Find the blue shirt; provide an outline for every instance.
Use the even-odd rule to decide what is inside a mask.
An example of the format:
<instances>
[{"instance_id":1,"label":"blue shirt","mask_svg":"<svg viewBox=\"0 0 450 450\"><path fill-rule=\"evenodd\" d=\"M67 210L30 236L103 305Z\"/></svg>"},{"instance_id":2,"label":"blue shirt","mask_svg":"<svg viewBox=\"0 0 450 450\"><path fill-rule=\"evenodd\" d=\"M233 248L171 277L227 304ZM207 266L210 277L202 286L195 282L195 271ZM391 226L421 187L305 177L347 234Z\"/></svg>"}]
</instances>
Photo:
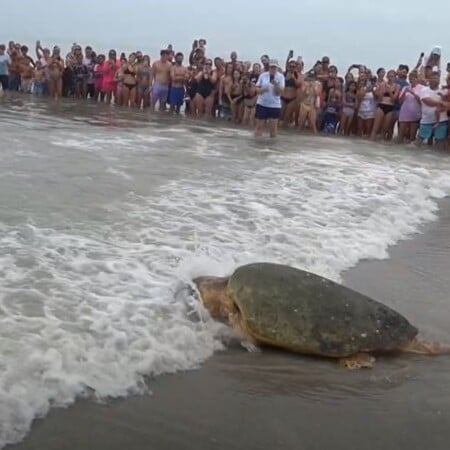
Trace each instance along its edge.
<instances>
[{"instance_id":1,"label":"blue shirt","mask_svg":"<svg viewBox=\"0 0 450 450\"><path fill-rule=\"evenodd\" d=\"M280 95L275 94L275 86L270 81L270 72L265 72L260 75L258 80L256 86L264 89L268 87L268 91L258 95L257 102L258 105L269 108L281 108L281 99ZM283 74L277 72L274 77L274 81L282 90L285 86L285 78Z\"/></svg>"},{"instance_id":2,"label":"blue shirt","mask_svg":"<svg viewBox=\"0 0 450 450\"><path fill-rule=\"evenodd\" d=\"M8 64L10 61L9 55L6 54L0 55L0 76L8 75Z\"/></svg>"}]
</instances>

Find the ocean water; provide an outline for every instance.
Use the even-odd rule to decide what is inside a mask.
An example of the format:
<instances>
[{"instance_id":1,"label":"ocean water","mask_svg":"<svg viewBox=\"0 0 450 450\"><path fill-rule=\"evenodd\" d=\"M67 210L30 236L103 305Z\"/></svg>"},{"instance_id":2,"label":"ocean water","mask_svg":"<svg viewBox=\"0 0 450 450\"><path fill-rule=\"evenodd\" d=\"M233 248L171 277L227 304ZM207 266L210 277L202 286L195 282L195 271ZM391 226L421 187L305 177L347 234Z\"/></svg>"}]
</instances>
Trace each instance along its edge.
<instances>
[{"instance_id":1,"label":"ocean water","mask_svg":"<svg viewBox=\"0 0 450 450\"><path fill-rule=\"evenodd\" d=\"M185 287L197 275L227 275L240 264L257 261L280 262L309 270L339 281L342 273L364 259L388 259L388 247L421 231L423 225L437 218L438 200L450 195L450 158L434 152L341 139L299 136L290 133L275 140L255 140L249 131L185 119L64 101L56 104L21 98L0 98L0 162L0 385L0 447L23 439L35 418L45 416L51 407L71 405L77 397L95 395L99 400L146 392L144 377L196 368L213 354L226 348L230 332L212 320ZM437 330L438 334L449 339L447 330Z\"/></svg>"}]
</instances>

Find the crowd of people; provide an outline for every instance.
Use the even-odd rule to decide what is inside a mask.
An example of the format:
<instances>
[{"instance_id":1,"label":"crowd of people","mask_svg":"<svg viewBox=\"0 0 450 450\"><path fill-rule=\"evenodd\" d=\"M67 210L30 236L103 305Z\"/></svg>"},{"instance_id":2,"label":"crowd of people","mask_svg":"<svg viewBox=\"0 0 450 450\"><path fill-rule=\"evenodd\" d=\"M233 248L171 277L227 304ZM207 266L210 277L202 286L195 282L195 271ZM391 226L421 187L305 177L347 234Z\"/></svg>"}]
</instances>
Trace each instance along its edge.
<instances>
[{"instance_id":1,"label":"crowd of people","mask_svg":"<svg viewBox=\"0 0 450 450\"><path fill-rule=\"evenodd\" d=\"M218 57L208 58L206 39L194 40L186 65L184 53L175 51L171 45L161 51L158 59L154 62L140 50L127 55L110 50L107 55L97 53L91 46L82 47L75 43L68 54L63 56L59 47L44 48L38 40L35 46L35 55L31 56L28 46L10 41L8 46L0 45L0 85L4 91L13 91L56 99L66 97L114 104L123 107L145 108L164 110L177 114L183 113L197 117L216 117L254 128L257 135L262 134L268 122L270 136L275 136L279 125L319 133L351 135L377 140L434 144L439 147L449 146L450 84L450 63L447 67L446 83L442 87L441 48L436 46L428 55L422 53L414 68L402 63L394 70L379 68L375 72L361 64L352 65L342 77L328 56L316 61L311 68L306 68L303 59L290 51L283 67L268 55L262 55L259 62L240 61L236 52L232 52L228 60Z\"/></svg>"}]
</instances>

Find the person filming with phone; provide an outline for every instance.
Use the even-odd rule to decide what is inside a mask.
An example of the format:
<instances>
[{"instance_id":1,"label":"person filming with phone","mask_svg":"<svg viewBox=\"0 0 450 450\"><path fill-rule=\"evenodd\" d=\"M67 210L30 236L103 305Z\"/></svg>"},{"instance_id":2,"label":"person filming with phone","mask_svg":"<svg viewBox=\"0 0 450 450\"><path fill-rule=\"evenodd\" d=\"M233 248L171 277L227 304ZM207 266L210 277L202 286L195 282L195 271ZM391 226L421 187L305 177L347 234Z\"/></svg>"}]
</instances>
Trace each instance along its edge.
<instances>
[{"instance_id":1,"label":"person filming with phone","mask_svg":"<svg viewBox=\"0 0 450 450\"><path fill-rule=\"evenodd\" d=\"M256 90L258 95L257 100L255 117L256 119L256 136L262 136L266 122L270 123L269 124L270 137L275 137L277 133L279 119L280 119L282 106L281 101L281 96L285 87L285 78L283 74L279 72L279 66L277 60L270 60L269 65L269 71L261 74L256 84Z\"/></svg>"}]
</instances>

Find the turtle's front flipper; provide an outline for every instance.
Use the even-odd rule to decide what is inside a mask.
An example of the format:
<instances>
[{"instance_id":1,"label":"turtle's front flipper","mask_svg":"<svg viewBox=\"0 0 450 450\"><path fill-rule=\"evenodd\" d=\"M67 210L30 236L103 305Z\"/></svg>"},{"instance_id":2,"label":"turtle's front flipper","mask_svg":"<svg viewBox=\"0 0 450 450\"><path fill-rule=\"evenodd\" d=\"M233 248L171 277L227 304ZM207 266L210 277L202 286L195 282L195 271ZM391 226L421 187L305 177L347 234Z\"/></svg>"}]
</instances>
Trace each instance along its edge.
<instances>
[{"instance_id":1,"label":"turtle's front flipper","mask_svg":"<svg viewBox=\"0 0 450 450\"><path fill-rule=\"evenodd\" d=\"M347 357L339 359L339 363L340 367L346 368L350 370L358 370L364 368L372 368L376 360L373 356L367 353L358 353Z\"/></svg>"},{"instance_id":2,"label":"turtle's front flipper","mask_svg":"<svg viewBox=\"0 0 450 450\"><path fill-rule=\"evenodd\" d=\"M242 347L244 347L247 351L252 353L261 351L257 345L257 342L250 336L246 329L239 312L236 311L232 313L229 313L228 318L228 322L229 324L237 335L241 343Z\"/></svg>"},{"instance_id":3,"label":"turtle's front flipper","mask_svg":"<svg viewBox=\"0 0 450 450\"><path fill-rule=\"evenodd\" d=\"M425 341L415 339L406 346L401 348L400 350L407 353L411 353L425 355L437 355L450 354L450 344L442 344L437 342Z\"/></svg>"}]
</instances>

